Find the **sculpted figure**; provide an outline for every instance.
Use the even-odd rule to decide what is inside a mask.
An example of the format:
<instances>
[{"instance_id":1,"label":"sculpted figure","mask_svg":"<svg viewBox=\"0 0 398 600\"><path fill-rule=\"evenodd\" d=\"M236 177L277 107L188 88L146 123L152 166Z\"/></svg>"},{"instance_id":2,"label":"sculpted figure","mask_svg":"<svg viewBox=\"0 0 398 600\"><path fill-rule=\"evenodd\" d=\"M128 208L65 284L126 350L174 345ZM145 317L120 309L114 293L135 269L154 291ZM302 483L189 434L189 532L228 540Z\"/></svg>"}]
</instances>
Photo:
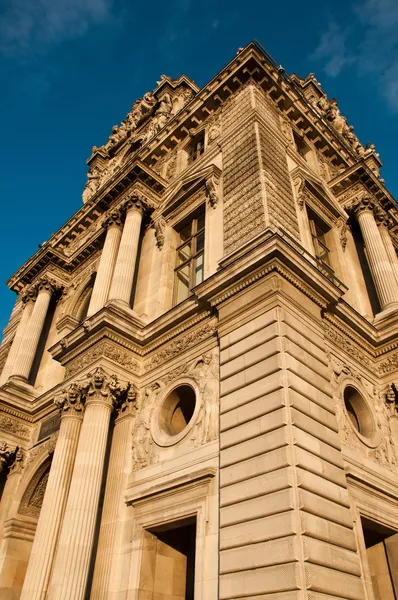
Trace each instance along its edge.
<instances>
[{"instance_id":1,"label":"sculpted figure","mask_svg":"<svg viewBox=\"0 0 398 600\"><path fill-rule=\"evenodd\" d=\"M218 378L218 362L211 352L209 352L195 362L191 370L192 375L197 381L202 398L204 415L203 418L202 429L203 433L202 437L203 441L210 441L218 438L218 389L219 385Z\"/></svg>"},{"instance_id":2,"label":"sculpted figure","mask_svg":"<svg viewBox=\"0 0 398 600\"><path fill-rule=\"evenodd\" d=\"M133 433L133 470L137 470L150 464L152 451L152 438L150 432L150 426L154 396L160 387L158 383L146 388L144 393L138 394L136 400L136 418Z\"/></svg>"},{"instance_id":3,"label":"sculpted figure","mask_svg":"<svg viewBox=\"0 0 398 600\"><path fill-rule=\"evenodd\" d=\"M100 170L95 166L92 170L90 169L87 175L87 181L82 196L83 202L87 202L95 193L98 189L100 184Z\"/></svg>"},{"instance_id":4,"label":"sculpted figure","mask_svg":"<svg viewBox=\"0 0 398 600\"><path fill-rule=\"evenodd\" d=\"M376 455L383 464L388 464L392 465L396 464L395 444L392 435L389 419L388 409L381 397L377 394L375 397L375 410L380 429L381 437L381 441L376 453Z\"/></svg>"},{"instance_id":5,"label":"sculpted figure","mask_svg":"<svg viewBox=\"0 0 398 600\"><path fill-rule=\"evenodd\" d=\"M160 101L159 108L157 109L155 117L156 119L157 131L163 128L167 121L170 117L172 113L173 105L172 100L169 94L167 92Z\"/></svg>"}]
</instances>

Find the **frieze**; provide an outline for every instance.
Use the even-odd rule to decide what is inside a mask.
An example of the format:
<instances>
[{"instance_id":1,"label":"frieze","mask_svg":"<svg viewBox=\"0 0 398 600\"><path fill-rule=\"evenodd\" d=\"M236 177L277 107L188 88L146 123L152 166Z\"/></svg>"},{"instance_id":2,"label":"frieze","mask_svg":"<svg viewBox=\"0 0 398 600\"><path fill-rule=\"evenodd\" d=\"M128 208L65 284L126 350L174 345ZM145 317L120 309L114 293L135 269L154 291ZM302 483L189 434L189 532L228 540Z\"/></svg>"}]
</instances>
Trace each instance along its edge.
<instances>
[{"instance_id":1,"label":"frieze","mask_svg":"<svg viewBox=\"0 0 398 600\"><path fill-rule=\"evenodd\" d=\"M9 417L4 415L0 415L0 429L16 435L21 438L26 439L30 439L31 432L29 428L18 421L14 420Z\"/></svg>"},{"instance_id":2,"label":"frieze","mask_svg":"<svg viewBox=\"0 0 398 600\"><path fill-rule=\"evenodd\" d=\"M332 341L345 351L349 356L368 368L372 368L373 367L370 360L354 343L349 340L343 335L336 330L335 328L324 322L323 326L326 337Z\"/></svg>"},{"instance_id":3,"label":"frieze","mask_svg":"<svg viewBox=\"0 0 398 600\"><path fill-rule=\"evenodd\" d=\"M69 377L82 370L100 358L105 357L112 360L130 371L138 374L140 370L139 363L135 360L130 352L119 347L117 345L110 342L103 342L90 349L84 354L78 357L69 364L66 368L66 377Z\"/></svg>"},{"instance_id":4,"label":"frieze","mask_svg":"<svg viewBox=\"0 0 398 600\"><path fill-rule=\"evenodd\" d=\"M398 353L396 353L386 359L379 364L379 369L380 375L383 375L389 373L398 369Z\"/></svg>"},{"instance_id":5,"label":"frieze","mask_svg":"<svg viewBox=\"0 0 398 600\"><path fill-rule=\"evenodd\" d=\"M205 325L190 332L178 339L170 343L165 349L160 351L150 358L146 365L144 367L144 372L147 372L165 363L189 348L196 345L214 334L216 329L214 323L206 323Z\"/></svg>"}]
</instances>

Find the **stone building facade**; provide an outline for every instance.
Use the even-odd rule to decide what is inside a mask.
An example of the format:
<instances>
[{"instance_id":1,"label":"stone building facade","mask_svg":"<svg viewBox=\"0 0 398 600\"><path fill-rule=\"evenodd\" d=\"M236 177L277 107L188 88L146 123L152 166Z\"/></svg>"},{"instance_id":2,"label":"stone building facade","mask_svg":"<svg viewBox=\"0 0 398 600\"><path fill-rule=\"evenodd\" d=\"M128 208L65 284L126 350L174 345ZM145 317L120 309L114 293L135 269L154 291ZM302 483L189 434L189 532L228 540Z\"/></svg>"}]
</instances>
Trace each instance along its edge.
<instances>
[{"instance_id":1,"label":"stone building facade","mask_svg":"<svg viewBox=\"0 0 398 600\"><path fill-rule=\"evenodd\" d=\"M256 42L248 44L201 90L186 75L174 80L163 75L154 90L135 102L121 126L114 126L106 144L92 149L82 206L7 283L18 295L1 347L0 412L0 598L29 600L257 600L394 599L398 589L398 259L398 211L380 176L381 161L373 146L364 147L312 73L305 79L287 75Z\"/></svg>"}]
</instances>

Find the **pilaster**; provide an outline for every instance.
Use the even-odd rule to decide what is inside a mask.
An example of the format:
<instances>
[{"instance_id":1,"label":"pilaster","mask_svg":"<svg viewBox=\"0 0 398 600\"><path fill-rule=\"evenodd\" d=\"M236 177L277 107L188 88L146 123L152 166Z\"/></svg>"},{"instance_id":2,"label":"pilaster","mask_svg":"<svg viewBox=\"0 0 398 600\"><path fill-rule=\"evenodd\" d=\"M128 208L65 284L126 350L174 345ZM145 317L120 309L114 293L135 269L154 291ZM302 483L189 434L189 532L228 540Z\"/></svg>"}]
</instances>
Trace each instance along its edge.
<instances>
[{"instance_id":1,"label":"pilaster","mask_svg":"<svg viewBox=\"0 0 398 600\"><path fill-rule=\"evenodd\" d=\"M363 600L364 592L336 420L333 409L329 370L320 318L320 307L276 276L220 307L220 482L220 599L282 597L291 599L312 598L340 597ZM270 287L274 293L272 299L265 300Z\"/></svg>"}]
</instances>

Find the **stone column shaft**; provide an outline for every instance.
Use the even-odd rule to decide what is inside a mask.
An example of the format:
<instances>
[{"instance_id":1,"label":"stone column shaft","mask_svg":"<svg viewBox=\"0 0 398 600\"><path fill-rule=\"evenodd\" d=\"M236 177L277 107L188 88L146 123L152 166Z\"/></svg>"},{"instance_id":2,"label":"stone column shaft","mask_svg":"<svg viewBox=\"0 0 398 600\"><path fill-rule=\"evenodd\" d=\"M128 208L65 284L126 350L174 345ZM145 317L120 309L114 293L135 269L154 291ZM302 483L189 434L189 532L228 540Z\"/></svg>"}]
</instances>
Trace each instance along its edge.
<instances>
[{"instance_id":1,"label":"stone column shaft","mask_svg":"<svg viewBox=\"0 0 398 600\"><path fill-rule=\"evenodd\" d=\"M121 240L120 245L109 294L109 300L119 301L130 306L130 300L135 272L140 232L143 214L143 208L140 202L129 202L126 212L126 217Z\"/></svg>"},{"instance_id":2,"label":"stone column shaft","mask_svg":"<svg viewBox=\"0 0 398 600\"><path fill-rule=\"evenodd\" d=\"M103 400L88 401L81 430L74 469L54 565L48 596L49 600L83 600L86 588L98 509L112 404Z\"/></svg>"},{"instance_id":3,"label":"stone column shaft","mask_svg":"<svg viewBox=\"0 0 398 600\"><path fill-rule=\"evenodd\" d=\"M131 470L131 425L133 418L130 410L128 413L119 418L116 422L113 434L108 470L109 475L107 479L98 545L91 594L91 598L98 600L106 600L110 591L110 580L114 583L118 573L114 572L120 564L120 557L116 555L116 541L120 534L120 529L122 525L123 512L126 508L123 497L128 475Z\"/></svg>"},{"instance_id":4,"label":"stone column shaft","mask_svg":"<svg viewBox=\"0 0 398 600\"><path fill-rule=\"evenodd\" d=\"M381 308L384 309L393 304L398 302L398 286L393 273L391 264L384 245L372 211L366 208L362 210L358 210L357 216L366 247L370 267L378 294Z\"/></svg>"},{"instance_id":5,"label":"stone column shaft","mask_svg":"<svg viewBox=\"0 0 398 600\"><path fill-rule=\"evenodd\" d=\"M108 227L104 245L102 251L99 265L88 310L87 317L89 317L105 306L107 300L120 243L121 235L121 223L119 215L115 213L109 217L108 221L105 223Z\"/></svg>"},{"instance_id":6,"label":"stone column shaft","mask_svg":"<svg viewBox=\"0 0 398 600\"><path fill-rule=\"evenodd\" d=\"M11 376L21 380L27 382L29 377L46 317L53 290L50 287L46 286L40 289L30 317L25 329L11 373Z\"/></svg>"},{"instance_id":7,"label":"stone column shaft","mask_svg":"<svg viewBox=\"0 0 398 600\"><path fill-rule=\"evenodd\" d=\"M33 307L34 305L32 301L30 301L23 305L22 314L10 349L0 378L0 385L6 382L12 371L13 366L17 356L24 334L26 327L32 313Z\"/></svg>"},{"instance_id":8,"label":"stone column shaft","mask_svg":"<svg viewBox=\"0 0 398 600\"><path fill-rule=\"evenodd\" d=\"M393 272L394 272L397 283L398 283L398 259L391 237L387 225L380 225L379 230L386 252L391 264Z\"/></svg>"},{"instance_id":9,"label":"stone column shaft","mask_svg":"<svg viewBox=\"0 0 398 600\"><path fill-rule=\"evenodd\" d=\"M69 490L75 459L82 419L82 414L74 411L70 414L66 413L62 416L60 428L52 463L31 553L20 600L44 600L47 596L47 591L57 543Z\"/></svg>"}]
</instances>

